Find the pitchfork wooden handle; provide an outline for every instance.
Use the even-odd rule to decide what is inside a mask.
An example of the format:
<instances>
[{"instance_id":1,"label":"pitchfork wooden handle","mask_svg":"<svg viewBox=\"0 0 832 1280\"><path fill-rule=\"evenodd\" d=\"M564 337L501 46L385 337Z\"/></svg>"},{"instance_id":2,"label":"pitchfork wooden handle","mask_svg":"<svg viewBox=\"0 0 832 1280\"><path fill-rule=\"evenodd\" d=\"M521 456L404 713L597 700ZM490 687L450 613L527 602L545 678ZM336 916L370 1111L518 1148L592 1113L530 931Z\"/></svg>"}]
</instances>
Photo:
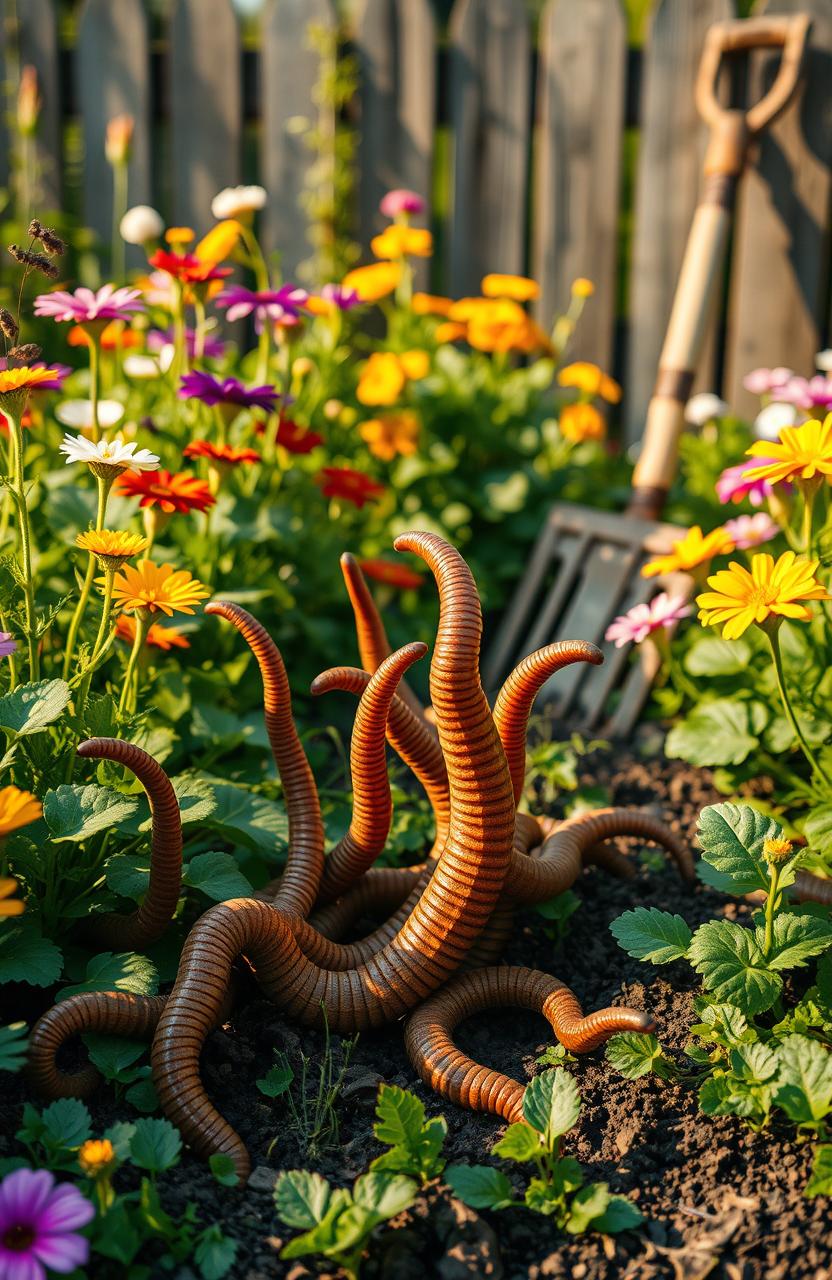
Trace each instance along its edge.
<instances>
[{"instance_id":1,"label":"pitchfork wooden handle","mask_svg":"<svg viewBox=\"0 0 832 1280\"><path fill-rule=\"evenodd\" d=\"M718 288L728 242L737 181L745 165L750 140L780 113L794 94L810 24L807 15L767 18L719 24L708 31L697 83L697 106L711 129L704 167L705 181L689 235L655 385L648 409L642 449L633 477L633 490L627 514L653 519L659 518L677 467L679 442L684 426L684 405L689 398ZM783 47L779 73L766 96L747 111L726 109L717 102L714 91L723 52L758 47Z\"/></svg>"}]
</instances>

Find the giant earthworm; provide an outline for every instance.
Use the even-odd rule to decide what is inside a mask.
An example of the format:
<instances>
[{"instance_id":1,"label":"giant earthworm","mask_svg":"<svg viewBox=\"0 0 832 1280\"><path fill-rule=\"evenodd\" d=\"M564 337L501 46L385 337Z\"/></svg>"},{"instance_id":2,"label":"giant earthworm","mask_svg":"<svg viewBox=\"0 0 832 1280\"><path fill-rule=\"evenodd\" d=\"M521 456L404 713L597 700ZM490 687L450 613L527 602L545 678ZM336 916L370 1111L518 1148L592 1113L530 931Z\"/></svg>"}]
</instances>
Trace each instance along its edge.
<instances>
[{"instance_id":1,"label":"giant earthworm","mask_svg":"<svg viewBox=\"0 0 832 1280\"><path fill-rule=\"evenodd\" d=\"M345 551L340 558L341 569L354 615L360 659L363 667L370 674L374 673L382 662L392 651L383 622L359 564L351 553ZM400 695L410 708L428 727L428 731L435 734L435 727L428 721L424 720L424 707L404 679L400 687Z\"/></svg>"},{"instance_id":2,"label":"giant earthworm","mask_svg":"<svg viewBox=\"0 0 832 1280\"><path fill-rule=\"evenodd\" d=\"M134 744L116 739L95 738L79 743L77 752L82 758L107 759L125 766L139 779L145 789L152 814L150 876L147 894L137 910L129 915L110 913L94 917L90 927L97 940L120 951L143 948L159 939L174 916L181 892L182 834L179 804L171 782L159 764L146 752Z\"/></svg>"},{"instance_id":3,"label":"giant earthworm","mask_svg":"<svg viewBox=\"0 0 832 1280\"><path fill-rule=\"evenodd\" d=\"M317 895L323 870L324 850L324 831L316 785L294 723L290 688L281 655L267 631L245 609L234 603L217 600L206 605L205 612L222 616L238 630L249 646L259 666L263 687L265 720L270 744L283 788L289 824L289 849L286 867L276 889L275 903L289 910L307 916Z\"/></svg>"},{"instance_id":4,"label":"giant earthworm","mask_svg":"<svg viewBox=\"0 0 832 1280\"><path fill-rule=\"evenodd\" d=\"M318 900L324 904L338 897L354 880L371 866L383 850L392 821L392 804L386 757L386 731L389 707L404 672L427 652L427 645L419 642L409 644L385 658L370 679L360 699L352 736L350 759L353 794L353 810L349 829L326 859ZM318 693L327 686L325 673L312 683L312 694Z\"/></svg>"},{"instance_id":5,"label":"giant earthworm","mask_svg":"<svg viewBox=\"0 0 832 1280\"><path fill-rule=\"evenodd\" d=\"M539 1012L547 1019L560 1042L572 1052L583 1053L596 1048L618 1031L650 1032L655 1026L648 1014L627 1008L606 1008L584 1017L574 993L560 981L540 971L516 966L498 966L478 969L454 979L424 1003L409 1017L405 1034L407 1052L415 1069L428 1086L462 1106L495 1114L513 1123L523 1119L522 1107L525 1088L520 1082L479 1064L459 1050L453 1040L453 1031L459 1022L476 1013L499 1006L517 1007Z\"/></svg>"}]
</instances>

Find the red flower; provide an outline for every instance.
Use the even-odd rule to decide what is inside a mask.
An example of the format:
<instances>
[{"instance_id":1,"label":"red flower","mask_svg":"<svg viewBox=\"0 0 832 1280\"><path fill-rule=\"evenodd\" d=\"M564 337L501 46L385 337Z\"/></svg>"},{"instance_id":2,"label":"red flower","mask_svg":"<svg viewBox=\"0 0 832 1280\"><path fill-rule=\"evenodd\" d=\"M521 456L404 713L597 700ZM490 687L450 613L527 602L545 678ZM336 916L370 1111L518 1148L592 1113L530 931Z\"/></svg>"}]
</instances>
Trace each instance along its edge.
<instances>
[{"instance_id":1,"label":"red flower","mask_svg":"<svg viewBox=\"0 0 832 1280\"><path fill-rule=\"evenodd\" d=\"M149 629L145 641L147 645L169 651L175 647L186 649L190 647L190 641L176 628L154 623ZM135 640L136 626L135 618L130 615L121 613L117 621L115 631L116 637L132 644Z\"/></svg>"},{"instance_id":2,"label":"red flower","mask_svg":"<svg viewBox=\"0 0 832 1280\"><path fill-rule=\"evenodd\" d=\"M261 460L260 454L252 448L238 448L221 444L216 444L206 441L193 441L186 446L183 452L185 457L203 457L213 462L231 465L237 465L241 463L255 463Z\"/></svg>"},{"instance_id":3,"label":"red flower","mask_svg":"<svg viewBox=\"0 0 832 1280\"><path fill-rule=\"evenodd\" d=\"M360 567L365 576L384 584L404 589L415 589L420 587L424 580L423 576L402 564L380 558L376 559L363 559L359 561Z\"/></svg>"},{"instance_id":4,"label":"red flower","mask_svg":"<svg viewBox=\"0 0 832 1280\"><path fill-rule=\"evenodd\" d=\"M159 248L149 259L150 265L165 272L184 283L203 283L208 281L222 279L232 274L232 268L221 268L209 261L203 261L192 254L177 255Z\"/></svg>"},{"instance_id":5,"label":"red flower","mask_svg":"<svg viewBox=\"0 0 832 1280\"><path fill-rule=\"evenodd\" d=\"M367 503L380 497L385 491L385 486L378 483L364 473L349 468L325 467L314 479L320 487L325 498L340 498L353 503L356 507L361 508Z\"/></svg>"},{"instance_id":6,"label":"red flower","mask_svg":"<svg viewBox=\"0 0 832 1280\"><path fill-rule=\"evenodd\" d=\"M26 428L31 427L33 419L32 418L31 410L28 407L24 412L20 420L20 424L21 428ZM9 428L7 417L0 411L0 433L4 434L8 434Z\"/></svg>"},{"instance_id":7,"label":"red flower","mask_svg":"<svg viewBox=\"0 0 832 1280\"><path fill-rule=\"evenodd\" d=\"M158 505L163 512L169 515L175 512L205 511L215 504L215 499L211 494L207 483L188 473L171 473L165 470L138 472L126 471L114 482L113 491L123 496L140 498L140 508L146 508Z\"/></svg>"},{"instance_id":8,"label":"red flower","mask_svg":"<svg viewBox=\"0 0 832 1280\"><path fill-rule=\"evenodd\" d=\"M323 443L323 437L298 423L285 417L281 417L276 438L278 444L291 453L298 454L307 454L318 445Z\"/></svg>"}]
</instances>

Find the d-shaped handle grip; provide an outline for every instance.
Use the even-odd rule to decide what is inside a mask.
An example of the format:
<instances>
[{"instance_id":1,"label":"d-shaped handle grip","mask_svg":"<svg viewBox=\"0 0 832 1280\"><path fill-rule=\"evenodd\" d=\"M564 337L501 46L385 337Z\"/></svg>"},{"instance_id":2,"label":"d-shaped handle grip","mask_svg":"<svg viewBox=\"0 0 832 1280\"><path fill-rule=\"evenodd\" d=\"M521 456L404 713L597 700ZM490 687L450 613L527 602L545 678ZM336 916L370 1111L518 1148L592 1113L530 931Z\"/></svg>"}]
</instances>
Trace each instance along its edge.
<instances>
[{"instance_id":1,"label":"d-shaped handle grip","mask_svg":"<svg viewBox=\"0 0 832 1280\"><path fill-rule=\"evenodd\" d=\"M753 136L765 128L786 108L798 85L801 66L811 26L809 14L801 13L789 16L769 16L719 23L712 26L707 33L696 84L696 105L703 119L713 128L717 128L728 111L716 99L716 87L721 60L724 54L759 48L782 48L782 57L776 78L765 96L745 112L745 122L749 135Z\"/></svg>"}]
</instances>

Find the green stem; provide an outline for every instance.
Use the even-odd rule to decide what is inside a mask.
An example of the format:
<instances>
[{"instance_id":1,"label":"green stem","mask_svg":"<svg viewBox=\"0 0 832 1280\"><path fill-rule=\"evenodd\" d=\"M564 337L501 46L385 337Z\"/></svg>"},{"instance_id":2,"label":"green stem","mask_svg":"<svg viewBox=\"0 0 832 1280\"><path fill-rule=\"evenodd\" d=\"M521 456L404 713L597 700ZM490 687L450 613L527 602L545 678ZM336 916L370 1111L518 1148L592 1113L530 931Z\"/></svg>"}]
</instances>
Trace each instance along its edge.
<instances>
[{"instance_id":1,"label":"green stem","mask_svg":"<svg viewBox=\"0 0 832 1280\"><path fill-rule=\"evenodd\" d=\"M124 715L127 707L138 660L152 621L152 615L148 614L147 617L135 615L135 624L136 628L134 641L124 676L123 685L117 713L119 718Z\"/></svg>"},{"instance_id":2,"label":"green stem","mask_svg":"<svg viewBox=\"0 0 832 1280\"><path fill-rule=\"evenodd\" d=\"M111 250L111 268L113 278L118 282L124 279L125 273L125 245L120 233L120 223L127 207L128 177L128 166L124 162L113 165L113 216Z\"/></svg>"},{"instance_id":3,"label":"green stem","mask_svg":"<svg viewBox=\"0 0 832 1280\"><path fill-rule=\"evenodd\" d=\"M206 313L204 301L198 296L194 303L195 315L194 344L194 363L201 363L204 358L206 319Z\"/></svg>"},{"instance_id":4,"label":"green stem","mask_svg":"<svg viewBox=\"0 0 832 1280\"><path fill-rule=\"evenodd\" d=\"M64 658L63 673L64 679L68 679L72 660L78 635L91 592L96 565L95 554L89 552L86 573L77 604L68 631ZM113 480L98 476L97 480L98 488L98 499L95 529L99 532L104 526L107 502Z\"/></svg>"},{"instance_id":5,"label":"green stem","mask_svg":"<svg viewBox=\"0 0 832 1280\"><path fill-rule=\"evenodd\" d=\"M773 931L776 903L779 892L779 881L780 873L777 865L773 863L770 867L770 877L771 883L766 897L765 908L764 955L769 957L773 944Z\"/></svg>"},{"instance_id":6,"label":"green stem","mask_svg":"<svg viewBox=\"0 0 832 1280\"><path fill-rule=\"evenodd\" d=\"M772 654L776 678L784 710L796 736L805 757L813 772L832 790L832 781L820 765L805 737L793 709L786 687L783 669L781 652L777 630L766 630Z\"/></svg>"},{"instance_id":7,"label":"green stem","mask_svg":"<svg viewBox=\"0 0 832 1280\"><path fill-rule=\"evenodd\" d=\"M93 440L96 444L100 440L101 434L99 420L100 359L99 336L87 329L90 342L89 351L90 385L90 392L92 419Z\"/></svg>"},{"instance_id":8,"label":"green stem","mask_svg":"<svg viewBox=\"0 0 832 1280\"><path fill-rule=\"evenodd\" d=\"M813 517L815 501L818 489L817 483L813 480L801 484L801 491L803 499L802 528L801 536L802 546L806 555L811 557L813 545Z\"/></svg>"},{"instance_id":9,"label":"green stem","mask_svg":"<svg viewBox=\"0 0 832 1280\"><path fill-rule=\"evenodd\" d=\"M13 442L15 470L13 492L18 514L18 529L20 542L25 602L30 679L35 682L39 677L39 656L37 646L35 600L31 545L31 532L25 491L22 430L17 419L4 407Z\"/></svg>"}]
</instances>

